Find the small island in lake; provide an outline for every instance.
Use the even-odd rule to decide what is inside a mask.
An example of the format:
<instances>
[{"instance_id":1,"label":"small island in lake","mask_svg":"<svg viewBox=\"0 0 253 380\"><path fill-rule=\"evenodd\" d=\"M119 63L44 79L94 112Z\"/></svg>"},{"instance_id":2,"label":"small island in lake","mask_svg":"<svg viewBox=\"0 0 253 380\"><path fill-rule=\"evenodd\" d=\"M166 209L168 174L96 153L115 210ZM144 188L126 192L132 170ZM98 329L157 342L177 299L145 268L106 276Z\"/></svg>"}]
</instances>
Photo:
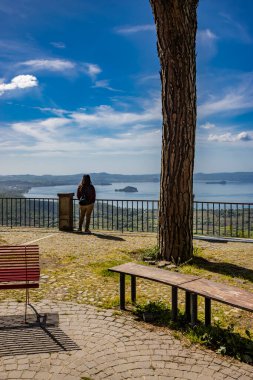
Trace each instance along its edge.
<instances>
[{"instance_id":1,"label":"small island in lake","mask_svg":"<svg viewBox=\"0 0 253 380\"><path fill-rule=\"evenodd\" d=\"M219 181L209 181L205 183L208 184L222 184L223 185L227 183L227 181L223 180Z\"/></svg>"},{"instance_id":2,"label":"small island in lake","mask_svg":"<svg viewBox=\"0 0 253 380\"><path fill-rule=\"evenodd\" d=\"M115 189L115 191L126 192L138 192L138 190L136 187L128 186L124 187L126 188L120 189Z\"/></svg>"}]
</instances>

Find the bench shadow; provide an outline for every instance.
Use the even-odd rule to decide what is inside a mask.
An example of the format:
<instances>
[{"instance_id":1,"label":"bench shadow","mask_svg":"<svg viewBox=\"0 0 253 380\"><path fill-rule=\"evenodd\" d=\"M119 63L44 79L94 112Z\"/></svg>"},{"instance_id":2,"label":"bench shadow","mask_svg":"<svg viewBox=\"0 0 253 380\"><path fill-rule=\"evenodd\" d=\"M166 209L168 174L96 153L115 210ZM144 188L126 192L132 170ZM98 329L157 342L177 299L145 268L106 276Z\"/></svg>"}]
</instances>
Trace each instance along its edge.
<instances>
[{"instance_id":1,"label":"bench shadow","mask_svg":"<svg viewBox=\"0 0 253 380\"><path fill-rule=\"evenodd\" d=\"M79 346L68 337L59 327L59 318L58 314L48 313L47 316L47 322L44 324L38 324L35 320L34 315L28 315L28 323L24 323L24 315L0 316L0 357L5 356L22 355L59 352L65 352L75 350L80 350Z\"/></svg>"},{"instance_id":2,"label":"bench shadow","mask_svg":"<svg viewBox=\"0 0 253 380\"><path fill-rule=\"evenodd\" d=\"M105 234L95 233L93 233L91 234L101 239L109 240L120 241L124 241L126 240L122 238L117 236Z\"/></svg>"},{"instance_id":3,"label":"bench shadow","mask_svg":"<svg viewBox=\"0 0 253 380\"><path fill-rule=\"evenodd\" d=\"M195 256L193 259L192 265L202 269L205 269L212 272L217 273L218 273L232 277L236 277L253 282L253 270L234 264L225 262L216 262L210 261L204 258L199 256Z\"/></svg>"}]
</instances>

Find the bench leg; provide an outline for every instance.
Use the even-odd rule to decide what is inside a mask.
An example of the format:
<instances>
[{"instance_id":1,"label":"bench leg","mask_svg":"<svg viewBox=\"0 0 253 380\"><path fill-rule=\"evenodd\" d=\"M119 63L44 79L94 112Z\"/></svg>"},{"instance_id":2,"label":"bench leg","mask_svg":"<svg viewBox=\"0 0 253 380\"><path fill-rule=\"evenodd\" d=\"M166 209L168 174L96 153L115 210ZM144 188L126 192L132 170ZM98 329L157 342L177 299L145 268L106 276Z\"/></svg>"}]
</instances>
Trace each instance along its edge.
<instances>
[{"instance_id":1,"label":"bench leg","mask_svg":"<svg viewBox=\"0 0 253 380\"><path fill-rule=\"evenodd\" d=\"M136 303L136 276L131 275L131 299L132 303Z\"/></svg>"},{"instance_id":2,"label":"bench leg","mask_svg":"<svg viewBox=\"0 0 253 380\"><path fill-rule=\"evenodd\" d=\"M172 286L172 313L171 315L172 321L176 321L177 320L178 304L178 288L174 286Z\"/></svg>"},{"instance_id":3,"label":"bench leg","mask_svg":"<svg viewBox=\"0 0 253 380\"><path fill-rule=\"evenodd\" d=\"M125 275L124 273L120 273L120 309L123 310L125 309Z\"/></svg>"},{"instance_id":4,"label":"bench leg","mask_svg":"<svg viewBox=\"0 0 253 380\"><path fill-rule=\"evenodd\" d=\"M27 308L29 304L29 288L26 288L26 293L25 308L25 323L27 323Z\"/></svg>"},{"instance_id":5,"label":"bench leg","mask_svg":"<svg viewBox=\"0 0 253 380\"><path fill-rule=\"evenodd\" d=\"M191 293L191 325L194 326L197 324L197 312L198 314L197 305L197 294L193 293Z\"/></svg>"},{"instance_id":6,"label":"bench leg","mask_svg":"<svg viewBox=\"0 0 253 380\"><path fill-rule=\"evenodd\" d=\"M206 297L205 298L205 326L210 326L211 324L211 299Z\"/></svg>"},{"instance_id":7,"label":"bench leg","mask_svg":"<svg viewBox=\"0 0 253 380\"><path fill-rule=\"evenodd\" d=\"M191 316L191 296L190 292L186 291L185 294L185 317L187 322L190 322Z\"/></svg>"}]
</instances>

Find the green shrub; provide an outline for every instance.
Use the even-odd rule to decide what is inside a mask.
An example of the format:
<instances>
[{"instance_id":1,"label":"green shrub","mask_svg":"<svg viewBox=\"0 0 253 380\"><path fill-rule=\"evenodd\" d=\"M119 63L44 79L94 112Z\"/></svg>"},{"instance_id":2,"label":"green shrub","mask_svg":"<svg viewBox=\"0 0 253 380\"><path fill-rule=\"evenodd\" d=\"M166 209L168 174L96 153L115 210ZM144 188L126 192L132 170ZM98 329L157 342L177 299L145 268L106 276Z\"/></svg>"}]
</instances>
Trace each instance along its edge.
<instances>
[{"instance_id":1,"label":"green shrub","mask_svg":"<svg viewBox=\"0 0 253 380\"><path fill-rule=\"evenodd\" d=\"M220 322L215 322L213 326L206 327L202 324L196 326L188 330L188 334L192 341L198 342L210 348L214 349L218 353L224 355L228 355L234 357L239 360L249 363L253 364L253 343L252 336L249 330L244 330L247 338L243 337L238 333L234 332L234 325L230 324L227 328L223 328L220 326Z\"/></svg>"},{"instance_id":2,"label":"green shrub","mask_svg":"<svg viewBox=\"0 0 253 380\"><path fill-rule=\"evenodd\" d=\"M141 259L144 260L146 258L150 259L148 260L153 260L155 261L159 259L159 248L156 246L142 250L141 255Z\"/></svg>"},{"instance_id":3,"label":"green shrub","mask_svg":"<svg viewBox=\"0 0 253 380\"><path fill-rule=\"evenodd\" d=\"M150 302L150 301L144 304L137 304L134 311L135 315L142 319L145 313L152 313L154 317L153 320L156 324L167 326L182 333L192 342L201 344L216 351L219 354L231 356L246 363L253 364L253 336L249 330L245 330L246 337L244 337L234 331L234 325L232 324L226 328L222 328L219 321L214 323L214 325L206 327L203 323L199 322L199 324L193 327L188 324L185 320L185 317L179 310L177 323L171 320L171 311L165 303L161 301Z\"/></svg>"},{"instance_id":4,"label":"green shrub","mask_svg":"<svg viewBox=\"0 0 253 380\"><path fill-rule=\"evenodd\" d=\"M150 301L145 304L137 304L134 310L134 314L138 316L139 318L143 318L143 315L149 313L153 315L153 320L157 322L163 323L168 323L170 319L170 311L166 305L161 301Z\"/></svg>"}]
</instances>

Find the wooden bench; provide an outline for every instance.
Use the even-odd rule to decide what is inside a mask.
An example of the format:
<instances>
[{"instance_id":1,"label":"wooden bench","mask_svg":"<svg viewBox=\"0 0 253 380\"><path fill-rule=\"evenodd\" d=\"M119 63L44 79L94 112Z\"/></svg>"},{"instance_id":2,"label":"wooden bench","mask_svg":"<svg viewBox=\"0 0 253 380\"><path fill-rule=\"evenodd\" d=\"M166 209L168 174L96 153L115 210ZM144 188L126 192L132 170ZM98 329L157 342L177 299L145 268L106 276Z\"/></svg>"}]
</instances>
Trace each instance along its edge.
<instances>
[{"instance_id":1,"label":"wooden bench","mask_svg":"<svg viewBox=\"0 0 253 380\"><path fill-rule=\"evenodd\" d=\"M227 285L218 283L196 276L188 275L157 268L150 267L133 263L128 263L110 268L109 271L120 273L120 308L125 310L125 275L131 275L131 300L134 304L136 301L136 277L150 280L172 286L172 303L171 308L172 316L172 320L176 321L178 310L178 289L181 289L185 291L185 313L186 319L194 325L197 323L197 299L198 295L205 297L205 323L207 326L211 324L211 300L217 301L248 311L253 312L253 294L242 289Z\"/></svg>"},{"instance_id":2,"label":"wooden bench","mask_svg":"<svg viewBox=\"0 0 253 380\"><path fill-rule=\"evenodd\" d=\"M36 314L37 318L37 322L41 320L41 315L37 313L36 309L30 304L29 299L29 288L38 288L39 286L40 273L39 256L39 249L38 245L21 245L9 246L5 245L0 247L0 290L7 289L26 289L25 316L25 321L26 323L27 306L30 306Z\"/></svg>"}]
</instances>

